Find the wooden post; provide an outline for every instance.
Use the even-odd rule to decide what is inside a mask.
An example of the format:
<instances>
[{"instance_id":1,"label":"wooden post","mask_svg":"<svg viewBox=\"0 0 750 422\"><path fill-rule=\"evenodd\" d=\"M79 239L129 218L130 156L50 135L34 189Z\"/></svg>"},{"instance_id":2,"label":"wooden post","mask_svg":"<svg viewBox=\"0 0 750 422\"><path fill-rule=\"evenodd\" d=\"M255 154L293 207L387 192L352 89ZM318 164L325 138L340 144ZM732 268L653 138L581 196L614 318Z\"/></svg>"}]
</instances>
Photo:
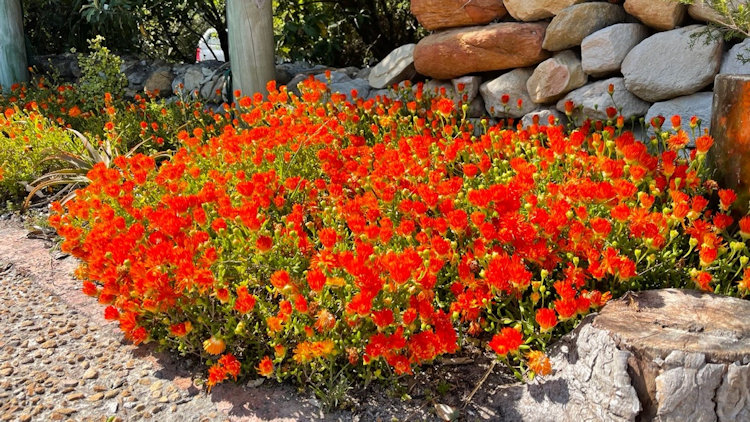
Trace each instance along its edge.
<instances>
[{"instance_id":1,"label":"wooden post","mask_svg":"<svg viewBox=\"0 0 750 422\"><path fill-rule=\"evenodd\" d=\"M750 202L750 75L741 75L719 74L715 79L711 126L710 130L715 143L712 149L711 158L712 165L716 171L717 179L721 187L734 189L737 193L739 210L743 215L748 211Z\"/></svg>"},{"instance_id":2,"label":"wooden post","mask_svg":"<svg viewBox=\"0 0 750 422\"><path fill-rule=\"evenodd\" d=\"M5 92L9 91L13 84L28 81L27 61L23 28L23 21L22 10L20 4L20 0L2 0L0 3L0 84Z\"/></svg>"},{"instance_id":3,"label":"wooden post","mask_svg":"<svg viewBox=\"0 0 750 422\"><path fill-rule=\"evenodd\" d=\"M266 83L275 78L273 26L272 0L227 0L226 8L227 12L227 23L229 34L229 53L231 65L233 90L240 90L244 96L250 96L257 92L266 93Z\"/></svg>"}]
</instances>

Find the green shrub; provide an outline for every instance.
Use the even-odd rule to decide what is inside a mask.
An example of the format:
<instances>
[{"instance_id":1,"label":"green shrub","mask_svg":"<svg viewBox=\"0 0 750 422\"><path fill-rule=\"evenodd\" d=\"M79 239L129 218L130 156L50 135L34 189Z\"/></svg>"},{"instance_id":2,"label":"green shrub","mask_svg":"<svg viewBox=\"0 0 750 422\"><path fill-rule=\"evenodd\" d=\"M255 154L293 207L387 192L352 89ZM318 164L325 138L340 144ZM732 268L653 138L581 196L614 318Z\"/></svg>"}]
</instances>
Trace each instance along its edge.
<instances>
[{"instance_id":1,"label":"green shrub","mask_svg":"<svg viewBox=\"0 0 750 422\"><path fill-rule=\"evenodd\" d=\"M17 202L26 195L25 184L29 184L42 175L58 167L59 164L44 159L52 148L67 151L78 151L79 147L75 143L68 132L51 122L41 114L39 110L21 111L17 108L7 108L0 117L0 143L2 147L0 151L0 200L3 204L7 201Z\"/></svg>"},{"instance_id":2,"label":"green shrub","mask_svg":"<svg viewBox=\"0 0 750 422\"><path fill-rule=\"evenodd\" d=\"M85 98L89 98L95 104L102 99L108 93L116 97L122 97L128 84L127 78L121 71L122 59L118 56L110 52L108 48L103 46L104 38L99 36L89 40L89 47L90 51L88 55L78 54L79 66L81 70L81 76L77 84L80 95Z\"/></svg>"}]
</instances>

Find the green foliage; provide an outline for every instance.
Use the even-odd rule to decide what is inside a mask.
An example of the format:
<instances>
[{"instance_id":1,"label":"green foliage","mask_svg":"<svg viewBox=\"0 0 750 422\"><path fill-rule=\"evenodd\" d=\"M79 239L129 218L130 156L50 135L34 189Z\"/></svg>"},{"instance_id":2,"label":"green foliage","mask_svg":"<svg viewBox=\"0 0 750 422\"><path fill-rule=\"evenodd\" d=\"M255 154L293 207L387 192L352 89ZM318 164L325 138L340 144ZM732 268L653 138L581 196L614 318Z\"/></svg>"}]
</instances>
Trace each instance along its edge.
<instances>
[{"instance_id":1,"label":"green foliage","mask_svg":"<svg viewBox=\"0 0 750 422\"><path fill-rule=\"evenodd\" d=\"M191 62L195 57L195 48L202 33L210 27L216 27L226 52L226 28L224 8L225 0L27 0L25 4L24 17L26 30L31 45L37 54L52 54L72 48L84 51L87 47L85 40L100 35L107 39L107 47L119 52L127 52L165 60Z\"/></svg>"},{"instance_id":2,"label":"green foliage","mask_svg":"<svg viewBox=\"0 0 750 422\"><path fill-rule=\"evenodd\" d=\"M4 114L0 115L0 142L3 146L0 150L0 200L3 204L7 201L16 201L25 195L25 185L30 183L45 173L56 169L59 165L45 159L49 150L53 149L75 153L78 149L67 132L55 125L35 110L23 111L16 108L5 109Z\"/></svg>"},{"instance_id":3,"label":"green foliage","mask_svg":"<svg viewBox=\"0 0 750 422\"><path fill-rule=\"evenodd\" d=\"M122 73L120 69L122 61L120 57L110 52L108 48L103 46L104 37L98 36L89 41L90 53L87 55L79 54L78 58L81 71L81 76L78 82L78 89L81 96L96 99L102 99L106 92L116 96L122 96L128 84L127 77Z\"/></svg>"},{"instance_id":4,"label":"green foliage","mask_svg":"<svg viewBox=\"0 0 750 422\"><path fill-rule=\"evenodd\" d=\"M718 15L718 19L709 25L720 28L721 30L728 39L733 38L743 38L750 37L750 9L745 1L731 0L699 0L697 1L712 10ZM697 2L694 0L675 0L685 4L690 5Z\"/></svg>"},{"instance_id":5,"label":"green foliage","mask_svg":"<svg viewBox=\"0 0 750 422\"><path fill-rule=\"evenodd\" d=\"M348 0L333 2L314 2L295 0L275 0L274 5L274 24L277 46L277 55L283 59L312 61L340 66L353 65L361 65L372 59L381 59L397 46L416 41L424 32L409 11L409 0Z\"/></svg>"}]
</instances>

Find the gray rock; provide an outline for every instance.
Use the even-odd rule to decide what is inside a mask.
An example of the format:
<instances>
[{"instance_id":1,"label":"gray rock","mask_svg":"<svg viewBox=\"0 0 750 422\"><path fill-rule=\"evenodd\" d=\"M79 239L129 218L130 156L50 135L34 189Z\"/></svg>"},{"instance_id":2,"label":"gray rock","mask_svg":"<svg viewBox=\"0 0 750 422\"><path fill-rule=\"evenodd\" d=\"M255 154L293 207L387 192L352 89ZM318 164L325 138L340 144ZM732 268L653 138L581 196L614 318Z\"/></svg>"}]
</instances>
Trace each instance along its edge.
<instances>
[{"instance_id":1,"label":"gray rock","mask_svg":"<svg viewBox=\"0 0 750 422\"><path fill-rule=\"evenodd\" d=\"M201 97L207 102L212 103L220 103L223 101L223 97L226 93L225 78L224 76L216 76L216 77L208 81L202 85L200 92Z\"/></svg>"},{"instance_id":2,"label":"gray rock","mask_svg":"<svg viewBox=\"0 0 750 422\"><path fill-rule=\"evenodd\" d=\"M199 66L195 66L190 68L185 72L184 77L184 88L185 92L192 93L200 90L201 85L205 78L202 68Z\"/></svg>"},{"instance_id":3,"label":"gray rock","mask_svg":"<svg viewBox=\"0 0 750 422\"><path fill-rule=\"evenodd\" d=\"M356 89L357 93L357 98L367 98L370 92L370 88L369 84L366 80L362 79L350 79L349 81L345 81L337 83L330 84L330 88L331 92L338 92L346 95L348 100L352 100L351 92Z\"/></svg>"},{"instance_id":4,"label":"gray rock","mask_svg":"<svg viewBox=\"0 0 750 422\"><path fill-rule=\"evenodd\" d=\"M644 40L630 51L622 63L622 71L627 89L642 99L649 101L658 101L694 93L711 84L719 69L722 52L723 41L717 36L708 41L705 36L698 38L693 37L706 29L704 25L693 25L674 30L658 33Z\"/></svg>"},{"instance_id":5,"label":"gray rock","mask_svg":"<svg viewBox=\"0 0 750 422\"><path fill-rule=\"evenodd\" d=\"M291 80L293 76L289 71L284 68L280 67L277 66L275 70L275 81L276 81L278 85L285 85Z\"/></svg>"},{"instance_id":6,"label":"gray rock","mask_svg":"<svg viewBox=\"0 0 750 422\"><path fill-rule=\"evenodd\" d=\"M476 96L471 102L467 111L466 116L468 118L480 118L486 115L486 111L484 101L481 96Z\"/></svg>"},{"instance_id":7,"label":"gray rock","mask_svg":"<svg viewBox=\"0 0 750 422\"><path fill-rule=\"evenodd\" d=\"M380 89L389 87L399 82L413 78L416 74L413 55L416 44L406 44L395 49L379 63L373 67L368 77L368 80L372 88Z\"/></svg>"},{"instance_id":8,"label":"gray rock","mask_svg":"<svg viewBox=\"0 0 750 422\"><path fill-rule=\"evenodd\" d=\"M719 73L724 74L750 74L750 38L748 38L734 46L724 55Z\"/></svg>"},{"instance_id":9,"label":"gray rock","mask_svg":"<svg viewBox=\"0 0 750 422\"><path fill-rule=\"evenodd\" d=\"M423 89L423 93L433 96L438 96L443 95L448 98L452 99L455 102L457 102L457 97L456 92L451 81L447 80L443 80L431 79L425 83ZM442 94L443 90L446 93Z\"/></svg>"},{"instance_id":10,"label":"gray rock","mask_svg":"<svg viewBox=\"0 0 750 422\"><path fill-rule=\"evenodd\" d=\"M477 95L482 81L481 77L477 76L463 76L452 80L453 87L455 91L462 98L458 98L463 102L471 103ZM460 86L463 86L463 90L459 89ZM466 95L465 99L462 97Z\"/></svg>"},{"instance_id":11,"label":"gray rock","mask_svg":"<svg viewBox=\"0 0 750 422\"><path fill-rule=\"evenodd\" d=\"M378 89L380 90L371 89L366 99L377 99L377 97L386 98L395 98L392 91L388 89Z\"/></svg>"},{"instance_id":12,"label":"gray rock","mask_svg":"<svg viewBox=\"0 0 750 422\"><path fill-rule=\"evenodd\" d=\"M697 117L701 120L700 129L710 129L713 96L713 92L702 92L691 95L680 97L665 101L654 103L649 109L645 116L646 122L650 122L652 118L661 115L668 121L674 115L680 115L682 122L682 126L687 130L689 121L693 115ZM648 131L649 136L654 134L653 128L649 124Z\"/></svg>"},{"instance_id":13,"label":"gray rock","mask_svg":"<svg viewBox=\"0 0 750 422\"><path fill-rule=\"evenodd\" d=\"M634 117L639 117L645 115L651 105L647 102L642 100L631 93L626 89L623 78L616 77L592 83L573 91L557 102L556 108L561 112L565 112L565 103L569 100L573 102L575 106L582 106L582 110L576 112L576 118L586 118L603 120L607 119L606 110L609 107L616 107L621 110L621 114L627 119ZM613 101L608 92L610 84L614 86Z\"/></svg>"},{"instance_id":14,"label":"gray rock","mask_svg":"<svg viewBox=\"0 0 750 422\"><path fill-rule=\"evenodd\" d=\"M548 103L556 101L567 93L586 84L588 79L582 68L581 62L573 51L568 50L557 53L551 58L539 64L527 82L527 89L530 97L536 103Z\"/></svg>"},{"instance_id":15,"label":"gray rock","mask_svg":"<svg viewBox=\"0 0 750 422\"><path fill-rule=\"evenodd\" d=\"M535 116L538 116L538 124L544 126L549 124L550 116L558 120L558 124L563 124L563 125L567 123L567 118L564 113L562 113L554 108L545 108L527 114L522 117L521 122L524 127L532 126Z\"/></svg>"},{"instance_id":16,"label":"gray rock","mask_svg":"<svg viewBox=\"0 0 750 422\"><path fill-rule=\"evenodd\" d=\"M315 75L315 79L321 82L325 83L336 84L346 82L348 82L352 80L347 73L342 72L338 71L332 71L330 74L330 82L327 78L325 72L321 73Z\"/></svg>"},{"instance_id":17,"label":"gray rock","mask_svg":"<svg viewBox=\"0 0 750 422\"><path fill-rule=\"evenodd\" d=\"M533 102L527 91L527 81L533 72L531 68L518 68L502 75L495 79L486 82L481 85L479 90L484 101L486 109L490 116L500 118L508 117L519 118L537 109L538 105ZM503 95L509 95L509 100L507 104L502 104L502 99ZM519 98L522 102L522 106L519 110L517 104Z\"/></svg>"},{"instance_id":18,"label":"gray rock","mask_svg":"<svg viewBox=\"0 0 750 422\"><path fill-rule=\"evenodd\" d=\"M592 2L573 5L562 10L554 17L547 28L542 47L549 51L558 51L580 45L584 38L602 28L624 21L626 17L624 10L619 5L600 2Z\"/></svg>"},{"instance_id":19,"label":"gray rock","mask_svg":"<svg viewBox=\"0 0 750 422\"><path fill-rule=\"evenodd\" d=\"M360 79L368 79L372 69L371 67L365 67L357 72L357 74L353 77Z\"/></svg>"},{"instance_id":20,"label":"gray rock","mask_svg":"<svg viewBox=\"0 0 750 422\"><path fill-rule=\"evenodd\" d=\"M649 31L646 26L634 23L622 23L613 25L595 32L583 39L581 44L582 64L583 71L590 75L599 77L619 71L623 60L632 48L648 37Z\"/></svg>"}]
</instances>

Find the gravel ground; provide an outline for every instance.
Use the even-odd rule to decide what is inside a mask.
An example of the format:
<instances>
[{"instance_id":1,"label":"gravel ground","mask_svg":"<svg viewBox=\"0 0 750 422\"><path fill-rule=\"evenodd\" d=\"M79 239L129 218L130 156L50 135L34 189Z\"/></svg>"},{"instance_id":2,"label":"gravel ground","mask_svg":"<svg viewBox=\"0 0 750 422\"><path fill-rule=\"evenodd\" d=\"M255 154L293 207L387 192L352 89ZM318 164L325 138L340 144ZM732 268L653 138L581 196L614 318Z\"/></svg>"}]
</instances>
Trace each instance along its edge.
<instances>
[{"instance_id":1,"label":"gravel ground","mask_svg":"<svg viewBox=\"0 0 750 422\"><path fill-rule=\"evenodd\" d=\"M74 259L49 252L51 243L27 238L28 231L17 221L0 221L0 333L0 421L127 421L144 420L167 421L296 421L319 420L364 421L395 421L440 420L436 404L446 404L460 412L461 420L498 420L498 409L493 408L493 397L509 384L509 377L498 369L488 378L467 408L459 410L464 399L484 374L491 360L479 353L462 356L464 363L432 366L414 378L405 380L400 389L384 389L378 386L352 391L349 398L349 411L322 412L318 401L308 392L299 392L291 385L267 381L259 386L224 383L207 393L202 384L205 369L198 362L154 350L148 345L136 347L125 341L117 326L103 319L101 307L80 291L80 283L70 276L78 263ZM401 401L407 395L413 399Z\"/></svg>"}]
</instances>

